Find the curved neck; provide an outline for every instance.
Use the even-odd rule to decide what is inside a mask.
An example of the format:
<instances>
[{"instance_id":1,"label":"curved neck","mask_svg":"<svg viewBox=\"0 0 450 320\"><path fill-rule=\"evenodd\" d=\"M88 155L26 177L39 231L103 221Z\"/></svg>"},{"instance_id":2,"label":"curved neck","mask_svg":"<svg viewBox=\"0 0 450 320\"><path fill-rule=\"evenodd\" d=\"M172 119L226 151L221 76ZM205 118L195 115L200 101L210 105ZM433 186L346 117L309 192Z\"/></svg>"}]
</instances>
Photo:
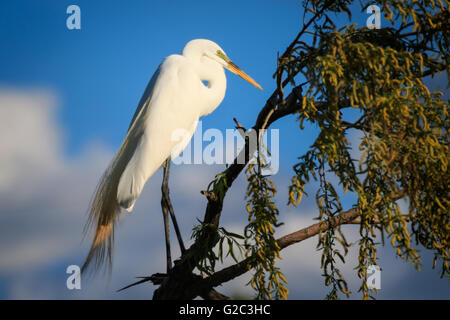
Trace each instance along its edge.
<instances>
[{"instance_id":1,"label":"curved neck","mask_svg":"<svg viewBox=\"0 0 450 320\"><path fill-rule=\"evenodd\" d=\"M224 68L215 62L211 62L214 66L208 66L209 64L205 65L205 63L200 63L206 70L201 77L201 81L207 81L207 88L205 85L207 100L208 100L204 112L200 115L203 116L209 114L215 110L220 104L224 98L226 89L226 78Z\"/></svg>"},{"instance_id":2,"label":"curved neck","mask_svg":"<svg viewBox=\"0 0 450 320\"><path fill-rule=\"evenodd\" d=\"M200 92L203 96L203 101L199 116L201 117L209 114L215 110L220 104L225 96L226 86L226 77L224 68L216 62L206 57L194 58L191 56L186 56L193 62L198 78L199 84L202 88ZM208 83L205 86L202 82L204 81Z\"/></svg>"}]
</instances>

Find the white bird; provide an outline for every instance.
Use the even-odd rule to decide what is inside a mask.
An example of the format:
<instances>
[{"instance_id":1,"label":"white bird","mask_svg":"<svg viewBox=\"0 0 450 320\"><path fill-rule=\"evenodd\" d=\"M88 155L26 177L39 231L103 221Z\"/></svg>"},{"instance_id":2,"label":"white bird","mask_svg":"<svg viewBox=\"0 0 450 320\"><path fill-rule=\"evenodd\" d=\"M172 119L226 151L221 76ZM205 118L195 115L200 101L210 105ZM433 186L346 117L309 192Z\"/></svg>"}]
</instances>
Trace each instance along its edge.
<instances>
[{"instance_id":1,"label":"white bird","mask_svg":"<svg viewBox=\"0 0 450 320\"><path fill-rule=\"evenodd\" d=\"M226 89L226 78L224 68L240 76L258 88L262 89L258 84L231 61L220 46L210 40L196 39L186 44L181 55L171 55L165 58L152 77L140 101L122 144L99 182L91 204L87 227L94 226L95 233L91 247L82 269L84 271L93 259L97 269L106 261L111 262L115 224L121 213L121 208L131 211L146 182L167 159L177 157L186 146L194 133L200 117L210 114L217 108L224 98ZM185 135L182 141L175 139L173 135L181 130Z\"/></svg>"}]
</instances>

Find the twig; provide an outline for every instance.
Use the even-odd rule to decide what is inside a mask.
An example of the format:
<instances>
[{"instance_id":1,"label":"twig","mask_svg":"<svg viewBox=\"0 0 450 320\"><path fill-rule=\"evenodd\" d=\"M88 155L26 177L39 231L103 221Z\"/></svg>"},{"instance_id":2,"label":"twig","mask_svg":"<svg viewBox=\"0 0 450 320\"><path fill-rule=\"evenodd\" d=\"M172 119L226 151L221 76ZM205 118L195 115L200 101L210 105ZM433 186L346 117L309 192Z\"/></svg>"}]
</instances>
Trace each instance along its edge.
<instances>
[{"instance_id":1,"label":"twig","mask_svg":"<svg viewBox=\"0 0 450 320\"><path fill-rule=\"evenodd\" d=\"M167 274L157 273L151 276L135 277L140 279L142 279L138 281L124 287L116 291L119 292L129 288L137 285L143 283L150 281L155 285L159 285L160 284L167 278Z\"/></svg>"}]
</instances>

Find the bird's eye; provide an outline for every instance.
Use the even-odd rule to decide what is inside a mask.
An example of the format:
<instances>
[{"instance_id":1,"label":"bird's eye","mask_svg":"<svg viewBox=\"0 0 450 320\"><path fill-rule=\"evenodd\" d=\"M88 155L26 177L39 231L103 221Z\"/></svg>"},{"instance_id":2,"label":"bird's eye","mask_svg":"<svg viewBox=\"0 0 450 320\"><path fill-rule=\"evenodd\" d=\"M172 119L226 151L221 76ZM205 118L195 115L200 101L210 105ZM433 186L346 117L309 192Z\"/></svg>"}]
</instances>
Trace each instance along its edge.
<instances>
[{"instance_id":1,"label":"bird's eye","mask_svg":"<svg viewBox=\"0 0 450 320\"><path fill-rule=\"evenodd\" d=\"M219 50L217 50L216 55L222 59L227 62L229 61L229 59L225 54L223 51Z\"/></svg>"}]
</instances>

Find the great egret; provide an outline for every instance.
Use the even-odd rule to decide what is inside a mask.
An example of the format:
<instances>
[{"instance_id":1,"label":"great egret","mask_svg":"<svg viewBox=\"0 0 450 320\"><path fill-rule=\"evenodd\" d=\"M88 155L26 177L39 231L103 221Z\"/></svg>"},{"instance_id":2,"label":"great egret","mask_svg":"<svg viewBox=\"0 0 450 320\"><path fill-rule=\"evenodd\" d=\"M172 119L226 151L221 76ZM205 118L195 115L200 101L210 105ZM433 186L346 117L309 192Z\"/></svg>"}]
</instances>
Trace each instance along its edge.
<instances>
[{"instance_id":1,"label":"great egret","mask_svg":"<svg viewBox=\"0 0 450 320\"><path fill-rule=\"evenodd\" d=\"M87 227L94 226L95 233L91 247L82 269L84 271L93 259L97 269L106 259L111 265L114 231L114 225L121 213L122 207L130 213L146 182L163 163L179 155L189 142L196 128L199 118L209 114L217 108L224 98L226 87L226 79L224 68L240 76L258 88L263 89L258 84L231 61L220 46L210 40L196 39L186 44L181 55L169 55L160 65L152 77L140 101L122 144L99 182L91 204ZM187 133L181 143L173 139L172 134L180 129ZM164 220L167 240L168 223L167 212Z\"/></svg>"}]
</instances>

